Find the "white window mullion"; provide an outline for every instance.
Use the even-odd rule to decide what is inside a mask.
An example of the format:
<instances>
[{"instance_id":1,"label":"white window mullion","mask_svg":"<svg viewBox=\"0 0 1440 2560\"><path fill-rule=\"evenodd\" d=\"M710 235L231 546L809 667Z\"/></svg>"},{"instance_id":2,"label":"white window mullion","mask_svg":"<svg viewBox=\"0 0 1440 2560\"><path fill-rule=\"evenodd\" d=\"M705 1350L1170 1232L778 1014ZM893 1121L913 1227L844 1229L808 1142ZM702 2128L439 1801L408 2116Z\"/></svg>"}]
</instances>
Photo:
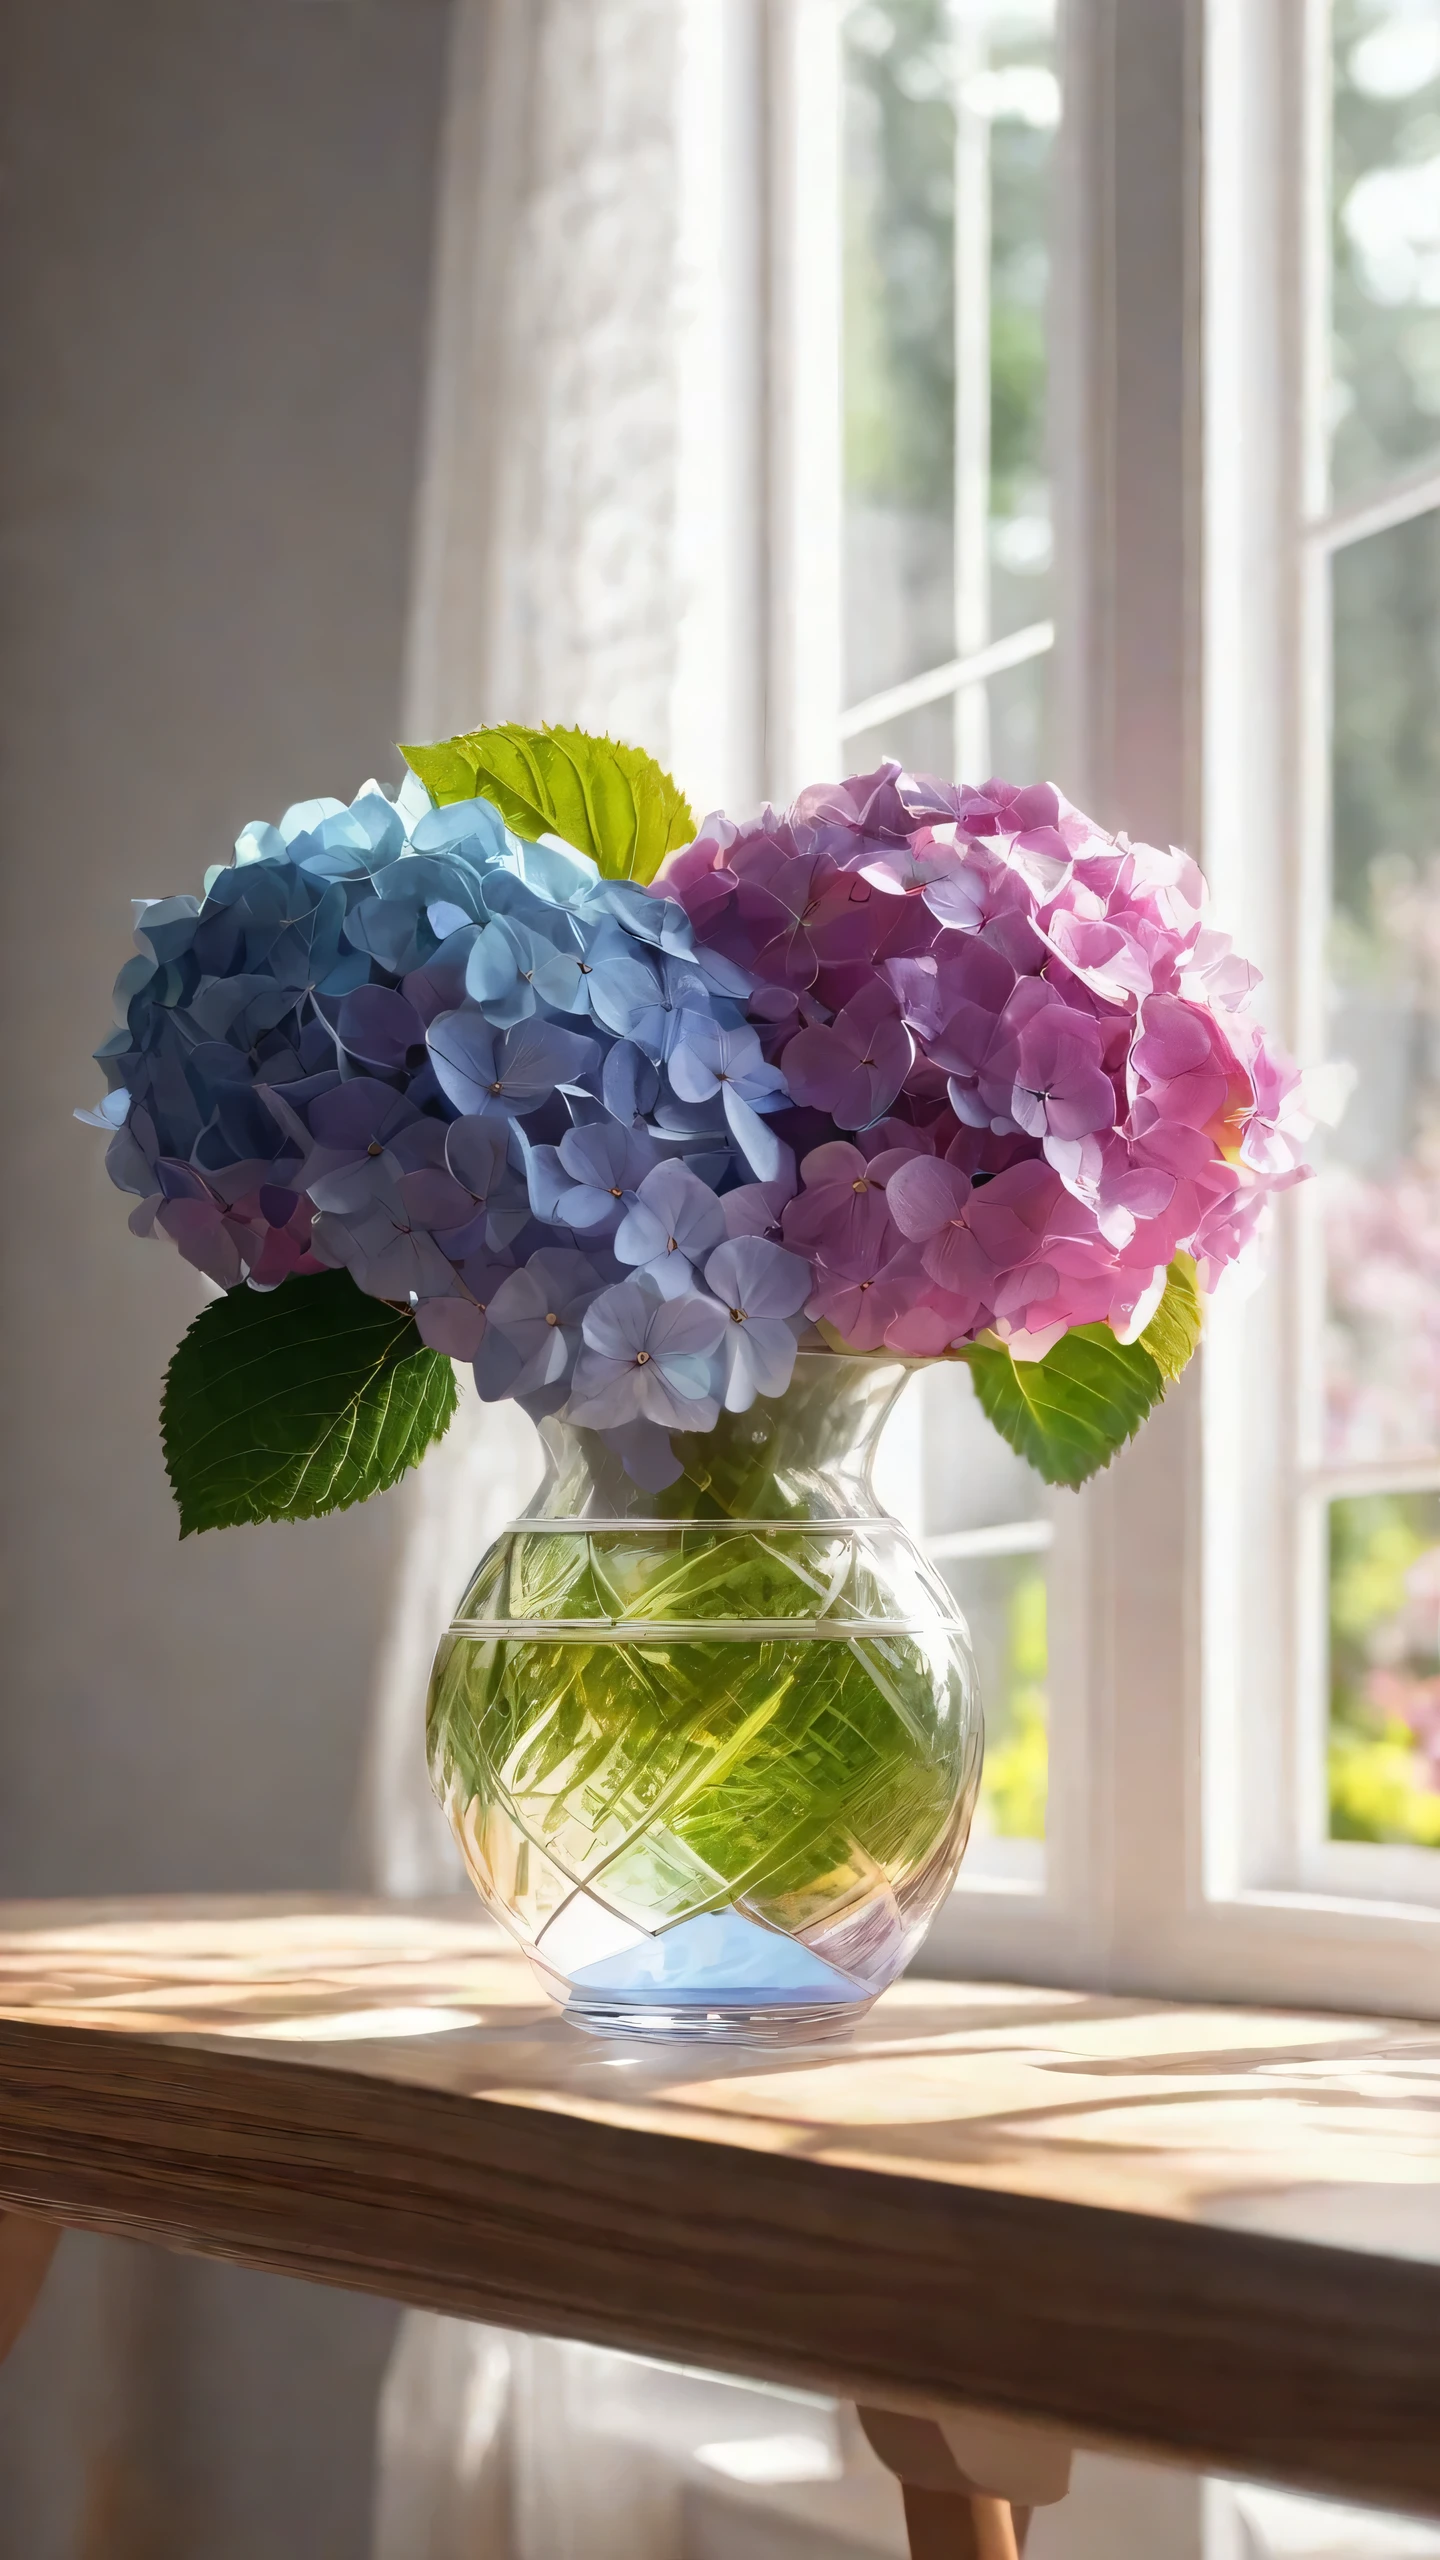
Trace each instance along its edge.
<instances>
[{"instance_id":1,"label":"white window mullion","mask_svg":"<svg viewBox=\"0 0 1440 2560\"><path fill-rule=\"evenodd\" d=\"M669 709L670 759L701 815L718 805L751 806L763 794L765 625L763 518L767 467L763 391L767 363L764 231L765 172L763 24L755 0L684 0L673 12L677 52L673 446L676 608Z\"/></svg>"},{"instance_id":2,"label":"white window mullion","mask_svg":"<svg viewBox=\"0 0 1440 2560\"><path fill-rule=\"evenodd\" d=\"M839 714L842 694L842 482L840 78L838 0L764 0L769 325L766 360L768 484L764 526L769 576L764 788L781 806L808 782L840 770Z\"/></svg>"},{"instance_id":3,"label":"white window mullion","mask_svg":"<svg viewBox=\"0 0 1440 2560\"><path fill-rule=\"evenodd\" d=\"M1210 0L1208 381L1229 430L1211 445L1206 860L1224 921L1266 970L1265 1014L1302 1058L1323 1058L1329 1041L1331 577L1336 554L1427 512L1440 494L1433 472L1410 471L1360 502L1330 498L1330 11L1326 0ZM1324 1443L1325 1242L1319 1184L1281 1201L1263 1285L1248 1303L1217 1310L1207 1362L1207 1891L1177 1955L1175 1989L1429 2011L1438 2005L1440 1869L1435 1853L1329 1839L1327 1679L1330 1502L1372 1492L1422 1492L1440 1483L1440 1463L1329 1464Z\"/></svg>"},{"instance_id":4,"label":"white window mullion","mask_svg":"<svg viewBox=\"0 0 1440 2560\"><path fill-rule=\"evenodd\" d=\"M991 159L989 118L976 101L989 53L987 29L981 12L961 9L955 23L955 494L954 507L955 635L958 663L980 658L990 642L989 549L990 485L990 365ZM990 772L988 697L982 680L958 672L955 699L955 771L977 781Z\"/></svg>"},{"instance_id":5,"label":"white window mullion","mask_svg":"<svg viewBox=\"0 0 1440 2560\"><path fill-rule=\"evenodd\" d=\"M1401 480L1389 488L1342 505L1316 516L1309 529L1311 540L1323 551L1332 551L1398 527L1440 506L1440 470L1433 466Z\"/></svg>"},{"instance_id":6,"label":"white window mullion","mask_svg":"<svg viewBox=\"0 0 1440 2560\"><path fill-rule=\"evenodd\" d=\"M1201 459L1199 254L1200 10L1197 0L1113 0L1098 12L1099 73L1108 90L1107 328L1096 352L1099 434L1108 438L1110 558L1093 582L1090 629L1107 664L1108 730L1097 741L1098 815L1152 841L1198 843L1199 496ZM1149 1986L1200 1890L1199 1764L1200 1414L1196 1378L1186 1378L1095 1486L1097 1626L1091 1668L1110 1860L1108 1976L1112 1982Z\"/></svg>"},{"instance_id":7,"label":"white window mullion","mask_svg":"<svg viewBox=\"0 0 1440 2560\"><path fill-rule=\"evenodd\" d=\"M1285 405L1299 466L1299 503L1303 519L1311 522L1325 514L1330 502L1329 391L1331 141L1330 130L1330 0L1293 0L1281 33L1287 51L1287 84L1280 99L1267 99L1271 120L1266 142L1283 181L1277 205L1279 229L1271 235L1270 257L1288 263L1294 280ZM1287 174L1292 192L1283 192Z\"/></svg>"},{"instance_id":8,"label":"white window mullion","mask_svg":"<svg viewBox=\"0 0 1440 2560\"><path fill-rule=\"evenodd\" d=\"M1101 820L1165 842L1195 835L1193 696L1199 603L1191 538L1197 473L1194 260L1195 11L1189 0L1091 0L1068 14L1064 199L1057 220L1085 271L1070 306L1083 335L1063 361L1070 402L1057 445L1072 458L1061 521L1086 527L1078 574L1072 564L1064 640L1067 657L1085 669L1086 800ZM963 1887L933 1944L949 1962L1077 1980L1153 1983L1198 1888L1198 1593L1200 1492L1198 1398L1188 1382L1082 1498L1059 1497L1052 1563L1051 1775L1044 1892L1030 1901L988 1890L983 1876Z\"/></svg>"},{"instance_id":9,"label":"white window mullion","mask_svg":"<svg viewBox=\"0 0 1440 2560\"><path fill-rule=\"evenodd\" d=\"M1275 264L1283 280L1287 263L1299 280L1287 348L1288 368L1274 387L1272 437L1298 459L1298 498L1278 509L1283 582L1272 642L1281 652L1266 696L1289 773L1295 816L1289 864L1294 886L1287 929L1280 932L1279 1024L1299 1057L1315 1060L1325 1055L1330 892L1331 579L1325 550L1304 537L1305 520L1330 502L1328 410L1331 320L1330 0L1303 0L1285 30L1292 84L1283 84L1270 143L1291 180L1278 196ZM1270 1639L1283 1679L1265 1704L1253 1677L1242 1687L1242 1712L1258 1738L1236 1774L1252 1812L1245 1885L1314 1883L1313 1845L1328 1831L1327 1720L1323 1712L1328 1666L1328 1512L1305 1481L1323 1455L1326 1257L1322 1202L1318 1185L1282 1205L1266 1317L1271 1426L1276 1442L1273 1543L1278 1571L1272 1590L1253 1592L1247 1625L1279 1620ZM1288 675L1283 656L1287 630L1296 639ZM1255 1516L1252 1493L1245 1502L1247 1528Z\"/></svg>"},{"instance_id":10,"label":"white window mullion","mask_svg":"<svg viewBox=\"0 0 1440 2560\"><path fill-rule=\"evenodd\" d=\"M1055 624L1048 620L1032 624L978 649L973 656L955 658L873 695L844 710L838 725L841 740L861 735L913 710L944 699L954 693L981 689L990 678L1047 654L1055 644ZM957 759L957 771L971 778L980 773L980 766Z\"/></svg>"},{"instance_id":11,"label":"white window mullion","mask_svg":"<svg viewBox=\"0 0 1440 2560\"><path fill-rule=\"evenodd\" d=\"M1307 470L1299 440L1302 374L1314 333L1296 313L1299 255L1301 17L1289 0L1211 0L1208 25L1205 247L1206 384L1212 428L1206 460L1204 859L1218 920L1265 972L1265 1013L1288 1042L1299 1039L1301 979L1294 921L1310 897L1304 860L1313 838L1295 776L1312 758L1298 721L1305 695L1294 670L1314 623L1294 585L1291 565ZM1293 1199L1275 1224L1262 1291L1244 1304L1225 1294L1210 1315L1205 1363L1204 1849L1201 1910L1259 1877L1274 1878L1290 1855L1297 1772L1286 1705L1297 1680L1296 1627L1284 1602L1297 1576L1292 1435L1305 1393L1292 1310L1302 1269Z\"/></svg>"}]
</instances>

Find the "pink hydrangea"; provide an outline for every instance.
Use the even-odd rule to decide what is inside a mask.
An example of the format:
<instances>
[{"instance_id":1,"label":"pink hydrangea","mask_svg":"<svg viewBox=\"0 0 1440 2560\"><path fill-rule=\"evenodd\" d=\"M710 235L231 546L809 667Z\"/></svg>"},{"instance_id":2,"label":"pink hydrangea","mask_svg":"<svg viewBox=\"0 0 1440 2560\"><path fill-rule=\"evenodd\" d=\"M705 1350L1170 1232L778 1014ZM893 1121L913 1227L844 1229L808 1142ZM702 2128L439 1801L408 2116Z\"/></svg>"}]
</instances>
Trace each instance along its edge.
<instances>
[{"instance_id":1,"label":"pink hydrangea","mask_svg":"<svg viewBox=\"0 0 1440 2560\"><path fill-rule=\"evenodd\" d=\"M794 1101L773 1125L801 1157L795 1197L766 1211L788 1247L812 1263L809 1314L858 1347L933 1352L989 1334L1036 1358L1073 1325L1104 1321L1128 1341L1149 1321L1175 1254L1191 1253L1208 1288L1247 1245L1272 1194L1303 1176L1309 1131L1297 1072L1249 1010L1258 975L1206 920L1204 881L1188 856L1106 834L1049 785L948 785L885 765L874 773L804 791L791 809L743 825L717 815L666 866L655 888L684 905L698 938L755 980L747 1011Z\"/></svg>"}]
</instances>

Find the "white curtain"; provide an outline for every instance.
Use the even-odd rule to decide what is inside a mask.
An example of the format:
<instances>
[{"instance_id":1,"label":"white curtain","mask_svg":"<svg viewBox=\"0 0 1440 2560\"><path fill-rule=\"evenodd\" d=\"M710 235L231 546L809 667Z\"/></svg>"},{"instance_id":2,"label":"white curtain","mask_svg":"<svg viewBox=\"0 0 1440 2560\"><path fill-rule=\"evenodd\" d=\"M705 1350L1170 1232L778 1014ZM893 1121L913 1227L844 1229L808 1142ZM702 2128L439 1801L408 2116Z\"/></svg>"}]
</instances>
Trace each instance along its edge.
<instances>
[{"instance_id":1,"label":"white curtain","mask_svg":"<svg viewBox=\"0 0 1440 2560\"><path fill-rule=\"evenodd\" d=\"M680 595L676 550L679 105L688 11L686 0L457 0L441 190L430 388L430 429L416 550L419 562L412 648L412 716L423 731L505 717L611 727L667 751Z\"/></svg>"},{"instance_id":2,"label":"white curtain","mask_svg":"<svg viewBox=\"0 0 1440 2560\"><path fill-rule=\"evenodd\" d=\"M746 165L759 11L749 0L457 0L440 187L426 455L418 512L407 735L424 738L502 718L569 723L631 737L674 765L700 807L756 796L760 739L754 363L734 335L759 326L761 298L740 271L757 217ZM555 2479L573 2351L414 2313L403 2322L381 2412L375 2560L559 2559L570 2534L537 2485ZM426 1674L436 1640L481 1550L537 1480L538 1441L513 1407L482 1407L467 1389L460 1419L411 1486L403 1574L378 1680L367 1795L370 1865L381 1890L409 1895L459 1884L458 1862L429 1791L421 1747Z\"/></svg>"},{"instance_id":3,"label":"white curtain","mask_svg":"<svg viewBox=\"0 0 1440 2560\"><path fill-rule=\"evenodd\" d=\"M408 2323L386 2387L380 2430L381 2482L376 2548L382 2560L682 2560L907 2560L899 2487L872 2455L850 2411L833 2401L664 2366L595 2348L435 2319Z\"/></svg>"},{"instance_id":4,"label":"white curtain","mask_svg":"<svg viewBox=\"0 0 1440 2560\"><path fill-rule=\"evenodd\" d=\"M506 717L607 729L672 754L691 592L677 495L683 467L683 357L703 295L691 274L682 198L682 115L695 66L692 24L729 0L540 0L457 0L441 176L425 463L418 513L406 733L420 739ZM540 1464L532 1426L509 1405L482 1409L467 1386L460 1419L409 1489L405 1561L379 1676L367 1795L370 1867L383 1890L407 1895L459 1884L459 1866L427 1785L421 1746L421 1708L433 1645L484 1545L531 1492Z\"/></svg>"}]
</instances>

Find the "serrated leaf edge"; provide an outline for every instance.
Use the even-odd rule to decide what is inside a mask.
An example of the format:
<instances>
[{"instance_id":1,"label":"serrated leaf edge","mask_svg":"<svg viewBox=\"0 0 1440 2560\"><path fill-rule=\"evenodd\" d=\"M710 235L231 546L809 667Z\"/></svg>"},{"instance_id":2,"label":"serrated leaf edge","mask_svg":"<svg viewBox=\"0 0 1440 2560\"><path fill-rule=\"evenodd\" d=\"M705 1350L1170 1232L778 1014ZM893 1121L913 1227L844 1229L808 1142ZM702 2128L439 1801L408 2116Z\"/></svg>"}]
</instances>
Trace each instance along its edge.
<instances>
[{"instance_id":1,"label":"serrated leaf edge","mask_svg":"<svg viewBox=\"0 0 1440 2560\"><path fill-rule=\"evenodd\" d=\"M314 1518L355 1507L375 1493L390 1489L443 1433L453 1416L457 1401L452 1365L417 1339L415 1350L394 1356L408 1318L400 1319L384 1350L325 1433L331 1457L317 1484L313 1481L322 1464L321 1450L302 1456L291 1494L280 1509L265 1488L287 1478L296 1461L293 1455L276 1452L273 1466L264 1465L265 1452L252 1450L249 1456L259 1459L254 1486L242 1512L222 1508L205 1487L187 1503L172 1462L175 1436L169 1413L172 1371L191 1329L209 1310L202 1309L167 1364L161 1405L161 1446L166 1475L181 1518L181 1539L211 1528ZM416 1454L387 1457L374 1480L337 1499L332 1494L353 1453L366 1397L388 1367L390 1374L375 1413L371 1449L380 1450L390 1421L398 1378L416 1359L424 1363L438 1390L432 1400L423 1386L415 1408L415 1426L427 1425ZM353 1325L326 1329L317 1339L342 1345L348 1335L370 1329L372 1321L361 1308ZM227 1425L219 1420L204 1428L188 1446L193 1452L224 1436ZM267 1360L261 1343L232 1366L239 1377ZM276 1402L280 1389L256 1403Z\"/></svg>"},{"instance_id":2,"label":"serrated leaf edge","mask_svg":"<svg viewBox=\"0 0 1440 2560\"><path fill-rule=\"evenodd\" d=\"M489 736L504 740L521 757L535 793L544 791L544 777L530 742L538 738L552 742L568 764L583 801L591 844L592 859L600 842L597 813L586 778L571 749L572 739L617 750L616 772L628 791L631 807L630 842L623 877L634 879L642 815L636 787L636 780L617 759L624 752L642 759L640 778L667 785L676 798L674 810L666 810L664 792L658 794L660 807L666 818L664 838L656 866L694 837L697 822L689 801L674 778L647 750L608 732L592 732L547 724L538 730L521 723L494 723L481 730L457 733L448 739L399 746L405 759L449 746L469 768L478 788L481 778L481 757L466 750ZM525 803L528 819L539 835L550 831L554 823L533 796ZM518 804L523 798L509 779L486 770L484 780ZM670 838L678 821L689 830L672 843ZM506 823L525 833L519 821L502 809Z\"/></svg>"},{"instance_id":3,"label":"serrated leaf edge","mask_svg":"<svg viewBox=\"0 0 1440 2560\"><path fill-rule=\"evenodd\" d=\"M1124 1346L1111 1334L1107 1345L1099 1338L1110 1331L1106 1326L1072 1328L1072 1332L1083 1333L1097 1351L1112 1351L1117 1361L1139 1349L1156 1379L1156 1390L1145 1409L1113 1440L1105 1456L1080 1472L1049 1467L1029 1449L1019 1448L984 1401L980 1385L983 1369L977 1369L970 1359L971 1350L982 1350L994 1357L1010 1357L999 1344L970 1345L959 1355L971 1365L977 1395L987 1419L1003 1440L1049 1484L1075 1490L1108 1467L1117 1451L1133 1440L1165 1394L1166 1382L1162 1370L1141 1344ZM1027 1369L1043 1375L1045 1362L1018 1362L1010 1358L1010 1370L1018 1393L1037 1435L1043 1442L1047 1427L1042 1418L1042 1407L1024 1382ZM1065 1383L1093 1406L1116 1412L1120 1409L1085 1379L1070 1379Z\"/></svg>"}]
</instances>

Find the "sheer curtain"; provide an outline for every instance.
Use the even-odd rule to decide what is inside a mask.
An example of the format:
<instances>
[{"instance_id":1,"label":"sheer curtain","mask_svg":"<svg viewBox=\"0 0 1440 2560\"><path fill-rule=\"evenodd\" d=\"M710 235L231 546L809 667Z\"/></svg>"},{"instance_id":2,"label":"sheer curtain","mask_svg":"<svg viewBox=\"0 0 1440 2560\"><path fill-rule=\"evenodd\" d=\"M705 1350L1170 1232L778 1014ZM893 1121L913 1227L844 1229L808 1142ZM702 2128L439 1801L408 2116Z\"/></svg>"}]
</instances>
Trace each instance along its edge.
<instances>
[{"instance_id":1,"label":"sheer curtain","mask_svg":"<svg viewBox=\"0 0 1440 2560\"><path fill-rule=\"evenodd\" d=\"M686 202L686 107L700 70L695 39L724 42L713 0L457 0L442 161L425 458L419 502L407 715L412 737L508 718L609 729L672 756L695 689L693 536L681 523L686 343L708 298ZM532 1489L539 1463L532 1426L510 1406L481 1408L468 1392L460 1420L412 1487L404 1571L381 1665L368 1794L371 1867L384 1890L414 1894L458 1881L458 1869L429 1794L420 1752L419 1703L436 1635L482 1546Z\"/></svg>"},{"instance_id":2,"label":"sheer curtain","mask_svg":"<svg viewBox=\"0 0 1440 2560\"><path fill-rule=\"evenodd\" d=\"M443 146L425 452L418 516L406 734L423 738L501 718L576 724L634 738L672 765L698 807L758 796L761 747L759 376L764 305L758 279L761 0L456 0ZM508 2548L544 2560L565 2545L555 2483L564 2469L564 2430L546 2429L547 2520L526 2522L531 2440L554 2396L565 2351L414 2313L404 2321L382 2399L375 2560L500 2560ZM378 1679L368 1794L369 1863L383 1891L443 1891L459 1874L424 1771L420 1714L434 1641L480 1550L536 1481L539 1445L513 1407L481 1408L470 1392L459 1420L412 1486L403 1574Z\"/></svg>"}]
</instances>

